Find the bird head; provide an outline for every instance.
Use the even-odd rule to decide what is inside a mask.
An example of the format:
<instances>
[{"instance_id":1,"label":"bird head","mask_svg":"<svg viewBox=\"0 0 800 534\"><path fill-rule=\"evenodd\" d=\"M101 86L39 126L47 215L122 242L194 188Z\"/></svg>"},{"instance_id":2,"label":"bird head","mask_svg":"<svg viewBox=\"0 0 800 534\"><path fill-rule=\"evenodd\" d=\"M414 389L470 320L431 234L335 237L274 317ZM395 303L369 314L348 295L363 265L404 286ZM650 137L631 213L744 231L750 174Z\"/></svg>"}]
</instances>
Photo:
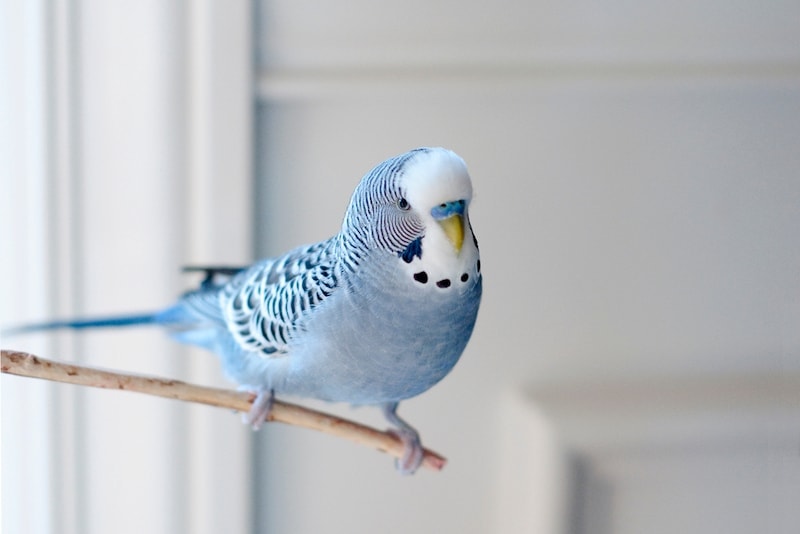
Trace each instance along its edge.
<instances>
[{"instance_id":1,"label":"bird head","mask_svg":"<svg viewBox=\"0 0 800 534\"><path fill-rule=\"evenodd\" d=\"M412 270L419 272L441 271L446 274L432 276L460 276L477 261L477 244L470 225L468 212L472 196L471 180L465 162L452 151L441 148L419 148L385 161L374 168L364 177L354 193L346 216L343 231L355 235L354 243L362 242L366 248L383 250L394 254Z\"/></svg>"}]
</instances>

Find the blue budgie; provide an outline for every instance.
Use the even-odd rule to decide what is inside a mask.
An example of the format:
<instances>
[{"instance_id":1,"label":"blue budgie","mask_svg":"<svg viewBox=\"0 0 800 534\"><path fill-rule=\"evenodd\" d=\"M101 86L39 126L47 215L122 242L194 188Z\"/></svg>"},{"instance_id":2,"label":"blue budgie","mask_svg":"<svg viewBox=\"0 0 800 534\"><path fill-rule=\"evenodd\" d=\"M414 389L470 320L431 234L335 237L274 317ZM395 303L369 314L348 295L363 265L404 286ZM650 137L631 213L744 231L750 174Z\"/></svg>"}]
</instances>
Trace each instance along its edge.
<instances>
[{"instance_id":1,"label":"blue budgie","mask_svg":"<svg viewBox=\"0 0 800 534\"><path fill-rule=\"evenodd\" d=\"M417 431L397 414L398 403L426 391L448 374L462 354L474 328L483 290L478 245L467 214L473 193L465 162L453 152L442 148L419 148L382 162L365 175L353 193L340 232L328 240L295 249L282 256L266 259L242 269L206 268L206 281L164 311L132 316L52 322L18 328L15 332L67 328L157 324L166 326L177 340L217 352L227 376L258 395L246 420L256 428L266 420L276 393L361 405L379 405L406 449L397 466L402 473L413 473L420 465L424 454Z\"/></svg>"}]
</instances>

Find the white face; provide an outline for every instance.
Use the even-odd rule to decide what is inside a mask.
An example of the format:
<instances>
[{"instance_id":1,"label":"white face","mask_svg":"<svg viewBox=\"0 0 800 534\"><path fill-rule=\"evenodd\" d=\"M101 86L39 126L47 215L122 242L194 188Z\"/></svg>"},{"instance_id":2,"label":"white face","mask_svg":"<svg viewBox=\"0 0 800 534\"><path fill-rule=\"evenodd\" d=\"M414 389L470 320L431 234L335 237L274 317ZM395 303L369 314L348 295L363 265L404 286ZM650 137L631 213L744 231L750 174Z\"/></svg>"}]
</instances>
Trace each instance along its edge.
<instances>
[{"instance_id":1,"label":"white face","mask_svg":"<svg viewBox=\"0 0 800 534\"><path fill-rule=\"evenodd\" d=\"M469 207L472 197L472 185L465 163L458 155L446 149L434 149L429 152L419 154L406 168L400 183L413 212L424 223L425 235L422 241L422 256L403 266L418 284L443 290L456 288L479 276L478 267L479 254L469 221Z\"/></svg>"}]
</instances>

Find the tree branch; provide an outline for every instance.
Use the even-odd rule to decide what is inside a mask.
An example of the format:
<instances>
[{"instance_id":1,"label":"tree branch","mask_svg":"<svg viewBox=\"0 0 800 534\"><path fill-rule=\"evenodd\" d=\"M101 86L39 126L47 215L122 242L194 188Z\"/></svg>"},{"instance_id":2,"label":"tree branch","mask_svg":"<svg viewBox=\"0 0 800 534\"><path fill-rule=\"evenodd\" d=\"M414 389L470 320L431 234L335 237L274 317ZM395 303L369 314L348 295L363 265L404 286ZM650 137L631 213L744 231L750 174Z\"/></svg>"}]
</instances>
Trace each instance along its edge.
<instances>
[{"instance_id":1,"label":"tree branch","mask_svg":"<svg viewBox=\"0 0 800 534\"><path fill-rule=\"evenodd\" d=\"M48 360L23 352L2 349L2 373L99 388L124 390L209 405L245 412L249 410L255 396L251 393L195 385L176 380L121 373ZM402 442L392 434L378 430L328 414L281 401L275 400L268 420L304 427L349 440L359 444L377 449L397 458L402 457L404 450ZM423 466L438 471L444 467L447 460L433 451L425 450Z\"/></svg>"}]
</instances>

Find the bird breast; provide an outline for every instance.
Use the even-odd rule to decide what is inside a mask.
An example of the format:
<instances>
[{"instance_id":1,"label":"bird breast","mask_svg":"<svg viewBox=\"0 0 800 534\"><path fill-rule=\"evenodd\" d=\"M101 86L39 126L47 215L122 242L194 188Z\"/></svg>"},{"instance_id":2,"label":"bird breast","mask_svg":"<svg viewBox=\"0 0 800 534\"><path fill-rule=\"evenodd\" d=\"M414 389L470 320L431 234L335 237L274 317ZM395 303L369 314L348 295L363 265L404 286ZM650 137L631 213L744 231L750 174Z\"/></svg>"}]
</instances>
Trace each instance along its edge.
<instances>
[{"instance_id":1,"label":"bird breast","mask_svg":"<svg viewBox=\"0 0 800 534\"><path fill-rule=\"evenodd\" d=\"M380 268L359 269L342 280L342 286L319 306L303 330L309 334L300 337L290 351L293 364L285 384L290 393L313 396L324 400L349 402L355 404L375 404L401 400L422 393L443 378L457 362L469 339L475 323L482 289L479 273L466 282L460 282L448 288L433 288L413 280L403 268L393 268L395 257L387 262L364 262Z\"/></svg>"}]
</instances>

